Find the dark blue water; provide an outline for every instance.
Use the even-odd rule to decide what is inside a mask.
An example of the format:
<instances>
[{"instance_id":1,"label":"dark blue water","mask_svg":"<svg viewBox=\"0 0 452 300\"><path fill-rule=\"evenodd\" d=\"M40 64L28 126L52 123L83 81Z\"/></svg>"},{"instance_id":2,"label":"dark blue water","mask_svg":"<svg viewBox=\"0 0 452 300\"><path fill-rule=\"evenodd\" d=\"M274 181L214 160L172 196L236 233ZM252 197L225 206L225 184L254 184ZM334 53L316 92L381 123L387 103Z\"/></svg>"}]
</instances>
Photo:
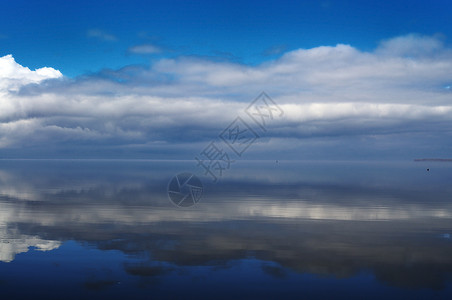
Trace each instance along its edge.
<instances>
[{"instance_id":1,"label":"dark blue water","mask_svg":"<svg viewBox=\"0 0 452 300\"><path fill-rule=\"evenodd\" d=\"M1 299L231 299L328 299L378 299L383 298L450 299L452 294L452 163L424 162L333 162L241 161L233 166L215 183L191 161L176 161L2 160L0 164L0 283ZM179 172L192 172L202 181L203 193L199 202L193 206L180 208L170 201L167 190L169 181Z\"/></svg>"}]
</instances>

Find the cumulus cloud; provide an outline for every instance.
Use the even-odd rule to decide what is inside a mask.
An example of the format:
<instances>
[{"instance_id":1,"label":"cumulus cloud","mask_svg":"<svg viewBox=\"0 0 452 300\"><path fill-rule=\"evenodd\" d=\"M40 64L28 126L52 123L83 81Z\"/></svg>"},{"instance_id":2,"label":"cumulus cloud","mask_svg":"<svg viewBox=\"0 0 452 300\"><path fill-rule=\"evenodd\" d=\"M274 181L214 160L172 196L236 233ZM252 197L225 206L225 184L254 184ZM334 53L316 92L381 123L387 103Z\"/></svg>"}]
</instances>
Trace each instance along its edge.
<instances>
[{"instance_id":1,"label":"cumulus cloud","mask_svg":"<svg viewBox=\"0 0 452 300\"><path fill-rule=\"evenodd\" d=\"M7 92L18 91L19 88L25 85L33 83L39 83L47 79L61 78L63 76L61 72L52 68L46 67L40 68L33 71L26 67L22 66L15 61L12 55L7 55L0 58L0 92Z\"/></svg>"},{"instance_id":2,"label":"cumulus cloud","mask_svg":"<svg viewBox=\"0 0 452 300\"><path fill-rule=\"evenodd\" d=\"M44 79L61 78L60 71L48 68L32 71L15 63L11 55L1 58L0 91L2 95L0 115L0 147L20 147L46 144L131 146L144 145L148 147L204 142L216 137L237 115L241 115L248 102L264 90L285 110L285 117L271 123L267 136L285 139L287 145L307 142L304 138L323 137L384 137L388 146L391 139L396 145L402 135L415 144L421 138L437 137L437 149L452 149L447 141L452 131L452 93L446 87L452 85L452 54L439 37L409 35L384 41L374 51L366 52L348 45L324 46L287 52L279 58L254 66L190 57L179 57L172 59L161 59L149 67L131 66L116 70L104 70L96 74L73 79L63 79L48 82ZM141 51L156 50L142 46Z\"/></svg>"}]
</instances>

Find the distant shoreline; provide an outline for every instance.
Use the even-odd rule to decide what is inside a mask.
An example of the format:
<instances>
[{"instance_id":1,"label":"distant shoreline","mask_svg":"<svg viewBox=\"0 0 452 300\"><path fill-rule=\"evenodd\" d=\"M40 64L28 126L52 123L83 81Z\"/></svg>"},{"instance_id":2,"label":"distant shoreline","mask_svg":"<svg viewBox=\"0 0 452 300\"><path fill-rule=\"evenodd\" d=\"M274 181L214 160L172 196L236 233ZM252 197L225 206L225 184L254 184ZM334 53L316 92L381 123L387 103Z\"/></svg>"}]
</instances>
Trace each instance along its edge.
<instances>
[{"instance_id":1,"label":"distant shoreline","mask_svg":"<svg viewBox=\"0 0 452 300\"><path fill-rule=\"evenodd\" d=\"M414 159L415 162L429 161L432 162L452 162L452 159L433 158L424 158L420 159Z\"/></svg>"}]
</instances>

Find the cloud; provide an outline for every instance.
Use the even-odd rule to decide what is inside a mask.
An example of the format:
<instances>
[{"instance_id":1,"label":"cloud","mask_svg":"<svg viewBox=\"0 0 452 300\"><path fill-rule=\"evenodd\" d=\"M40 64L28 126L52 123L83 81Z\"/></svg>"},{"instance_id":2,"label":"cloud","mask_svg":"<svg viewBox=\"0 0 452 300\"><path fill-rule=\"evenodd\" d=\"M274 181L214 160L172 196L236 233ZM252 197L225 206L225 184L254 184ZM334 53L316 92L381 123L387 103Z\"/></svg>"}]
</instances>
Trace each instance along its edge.
<instances>
[{"instance_id":1,"label":"cloud","mask_svg":"<svg viewBox=\"0 0 452 300\"><path fill-rule=\"evenodd\" d=\"M383 41L374 51L365 52L351 46L342 44L295 50L256 66L192 57L179 57L159 60L151 66L130 66L117 70L108 70L74 79L62 79L59 71L48 68L32 71L15 63L12 56L3 57L1 73L0 148L45 146L60 147L115 147L141 147L143 153L151 149L159 149L166 153L174 153L189 145L199 145L213 139L238 115L242 115L249 102L264 90L281 106L286 116L271 123L266 137L279 139L278 146L296 153L303 147L319 143L312 138L321 139L326 143L341 143L349 137L356 146L353 151L369 150L369 138L376 149L389 149L391 144L406 151L446 153L451 149L452 117L451 90L444 87L451 86L452 53L438 37L410 35ZM255 144L256 151L273 145L268 139ZM428 141L433 145L428 149L418 141Z\"/></svg>"},{"instance_id":2,"label":"cloud","mask_svg":"<svg viewBox=\"0 0 452 300\"><path fill-rule=\"evenodd\" d=\"M430 37L422 36L414 34L409 34L411 35L402 36L387 40L382 42L376 52L381 55L416 57L421 56L429 56L437 53L444 49L444 44L440 37Z\"/></svg>"},{"instance_id":3,"label":"cloud","mask_svg":"<svg viewBox=\"0 0 452 300\"><path fill-rule=\"evenodd\" d=\"M265 49L265 51L263 53L263 55L268 56L277 55L283 53L287 48L287 46L285 45L278 45Z\"/></svg>"},{"instance_id":4,"label":"cloud","mask_svg":"<svg viewBox=\"0 0 452 300\"><path fill-rule=\"evenodd\" d=\"M129 53L138 54L156 54L161 52L162 51L161 48L151 44L143 44L141 45L137 45L129 48L128 51Z\"/></svg>"},{"instance_id":5,"label":"cloud","mask_svg":"<svg viewBox=\"0 0 452 300\"><path fill-rule=\"evenodd\" d=\"M111 34L99 29L91 29L87 31L87 36L91 38L96 38L100 40L107 41L117 41L118 39L115 35Z\"/></svg>"},{"instance_id":6,"label":"cloud","mask_svg":"<svg viewBox=\"0 0 452 300\"><path fill-rule=\"evenodd\" d=\"M60 78L63 76L61 72L52 68L46 67L40 68L33 71L26 67L22 66L15 61L12 55L7 55L0 58L0 93L18 91L20 87L33 83L39 83L45 80L50 79Z\"/></svg>"}]
</instances>

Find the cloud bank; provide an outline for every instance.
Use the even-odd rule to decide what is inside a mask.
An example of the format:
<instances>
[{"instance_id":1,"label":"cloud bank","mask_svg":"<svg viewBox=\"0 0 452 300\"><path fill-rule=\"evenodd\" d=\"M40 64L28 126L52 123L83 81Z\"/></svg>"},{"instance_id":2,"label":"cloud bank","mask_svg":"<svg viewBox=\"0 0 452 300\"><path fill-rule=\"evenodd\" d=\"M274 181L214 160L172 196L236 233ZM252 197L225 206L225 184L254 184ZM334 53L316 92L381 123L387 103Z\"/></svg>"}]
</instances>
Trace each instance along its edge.
<instances>
[{"instance_id":1,"label":"cloud bank","mask_svg":"<svg viewBox=\"0 0 452 300\"><path fill-rule=\"evenodd\" d=\"M145 158L157 153L170 156L179 152L183 158L192 157L205 143L215 138L262 91L266 91L285 112L285 117L272 123L265 138L261 139L253 148L257 156L265 157L265 152L284 151L284 157L298 158L299 153L324 155L354 156L358 153L376 155L444 155L452 151L452 92L449 87L452 83L452 50L445 45L441 37L409 35L384 41L373 51L365 52L348 45L324 46L287 52L279 58L256 66L214 61L200 57L181 57L160 60L149 66L128 66L118 70L107 70L73 79L65 78L57 69L43 68L32 71L16 63L11 55L0 58L0 151L7 153L9 149L54 149L58 153L81 147L116 152L141 151Z\"/></svg>"}]
</instances>

